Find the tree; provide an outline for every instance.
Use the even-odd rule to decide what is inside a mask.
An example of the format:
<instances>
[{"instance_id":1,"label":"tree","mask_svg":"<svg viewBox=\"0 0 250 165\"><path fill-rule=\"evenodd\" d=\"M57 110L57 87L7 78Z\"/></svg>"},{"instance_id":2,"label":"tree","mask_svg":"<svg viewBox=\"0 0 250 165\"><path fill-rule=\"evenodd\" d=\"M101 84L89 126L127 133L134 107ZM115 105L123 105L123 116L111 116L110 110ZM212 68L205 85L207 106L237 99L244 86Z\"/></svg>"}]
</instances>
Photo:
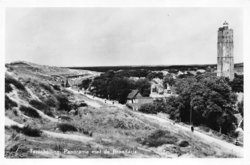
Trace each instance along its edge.
<instances>
[{"instance_id":1,"label":"tree","mask_svg":"<svg viewBox=\"0 0 250 165\"><path fill-rule=\"evenodd\" d=\"M163 73L161 72L150 72L151 73L148 73L147 77L150 81L151 80L155 78L163 79Z\"/></svg>"},{"instance_id":2,"label":"tree","mask_svg":"<svg viewBox=\"0 0 250 165\"><path fill-rule=\"evenodd\" d=\"M204 76L185 78L176 80L175 86L177 87L176 91L178 95L179 102L178 109L176 105L174 106L177 110L182 121L189 122L190 116L193 124L198 125L202 124L206 125L215 130L221 131L223 133L229 133L233 128L233 124L235 121L233 114L235 107L236 99L236 95L232 91L225 78L221 77L217 77L212 75L202 75ZM173 107L169 115L176 113ZM171 104L172 100L169 101L170 106Z\"/></svg>"},{"instance_id":3,"label":"tree","mask_svg":"<svg viewBox=\"0 0 250 165\"><path fill-rule=\"evenodd\" d=\"M114 99L119 101L121 103L126 103L127 97L130 92L131 92L132 85L133 86L127 78L114 77L111 81L108 88L108 91L110 99Z\"/></svg>"},{"instance_id":4,"label":"tree","mask_svg":"<svg viewBox=\"0 0 250 165\"><path fill-rule=\"evenodd\" d=\"M229 84L231 87L233 92L243 92L244 85L243 82L244 84L244 79L243 75L239 75L235 74L235 79L234 77L233 81L229 82Z\"/></svg>"},{"instance_id":5,"label":"tree","mask_svg":"<svg viewBox=\"0 0 250 165\"><path fill-rule=\"evenodd\" d=\"M140 79L136 81L136 86L138 90L139 90L141 95L145 97L148 97L150 95L151 89L151 84L149 80L145 78L144 79Z\"/></svg>"},{"instance_id":6,"label":"tree","mask_svg":"<svg viewBox=\"0 0 250 165\"><path fill-rule=\"evenodd\" d=\"M168 84L171 86L175 84L175 80L172 75L173 74L168 74L164 77L163 82L164 89L165 87L166 89Z\"/></svg>"},{"instance_id":7,"label":"tree","mask_svg":"<svg viewBox=\"0 0 250 165\"><path fill-rule=\"evenodd\" d=\"M129 80L129 79L125 77L118 76L112 71L110 71L103 74L102 74L94 79L91 85L91 91L93 94L102 98L117 100L121 103L125 103L128 95L132 89L135 89L135 85L133 80Z\"/></svg>"},{"instance_id":8,"label":"tree","mask_svg":"<svg viewBox=\"0 0 250 165\"><path fill-rule=\"evenodd\" d=\"M84 88L86 90L90 85L92 81L91 79L86 79L84 80L83 80L79 86L80 88Z\"/></svg>"}]
</instances>

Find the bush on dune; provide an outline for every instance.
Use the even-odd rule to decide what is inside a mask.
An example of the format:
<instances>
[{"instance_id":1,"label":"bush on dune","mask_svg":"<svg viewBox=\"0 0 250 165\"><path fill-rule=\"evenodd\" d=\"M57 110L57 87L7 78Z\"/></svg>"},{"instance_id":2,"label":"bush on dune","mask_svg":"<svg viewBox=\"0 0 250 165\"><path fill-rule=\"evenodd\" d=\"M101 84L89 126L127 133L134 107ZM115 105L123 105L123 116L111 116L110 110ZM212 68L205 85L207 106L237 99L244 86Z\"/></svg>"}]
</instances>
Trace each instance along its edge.
<instances>
[{"instance_id":1,"label":"bush on dune","mask_svg":"<svg viewBox=\"0 0 250 165\"><path fill-rule=\"evenodd\" d=\"M5 89L7 93L11 91L12 91L12 89L10 85L11 84L13 84L17 89L22 90L24 91L25 89L24 85L22 83L15 79L9 76L6 76L5 79Z\"/></svg>"},{"instance_id":2,"label":"bush on dune","mask_svg":"<svg viewBox=\"0 0 250 165\"><path fill-rule=\"evenodd\" d=\"M50 107L56 107L56 100L53 98L48 98L45 100L45 104Z\"/></svg>"},{"instance_id":3,"label":"bush on dune","mask_svg":"<svg viewBox=\"0 0 250 165\"><path fill-rule=\"evenodd\" d=\"M28 103L31 103L29 104L36 108L40 110L48 109L49 107L45 104L39 101L35 100L32 100Z\"/></svg>"},{"instance_id":4,"label":"bush on dune","mask_svg":"<svg viewBox=\"0 0 250 165\"><path fill-rule=\"evenodd\" d=\"M40 83L40 86L46 90L53 94L54 92L54 91L49 85L44 83Z\"/></svg>"},{"instance_id":5,"label":"bush on dune","mask_svg":"<svg viewBox=\"0 0 250 165\"><path fill-rule=\"evenodd\" d=\"M25 135L33 137L40 137L42 133L42 131L38 129L34 128L32 128L29 126L25 126L22 128L19 127L15 125L11 126L11 128L15 130L15 131L19 133L23 133Z\"/></svg>"},{"instance_id":6,"label":"bush on dune","mask_svg":"<svg viewBox=\"0 0 250 165\"><path fill-rule=\"evenodd\" d=\"M38 129L34 128L32 128L29 126L25 126L24 128L23 126L22 133L28 136L36 137L40 137L42 133L42 131Z\"/></svg>"},{"instance_id":7,"label":"bush on dune","mask_svg":"<svg viewBox=\"0 0 250 165\"><path fill-rule=\"evenodd\" d=\"M14 107L17 107L18 106L16 102L12 101L6 94L5 97L5 110L10 109Z\"/></svg>"},{"instance_id":8,"label":"bush on dune","mask_svg":"<svg viewBox=\"0 0 250 165\"><path fill-rule=\"evenodd\" d=\"M51 110L49 106L44 103L41 102L36 100L32 100L28 103L31 103L29 104L36 108L42 111L47 115L53 117L54 117L54 115Z\"/></svg>"},{"instance_id":9,"label":"bush on dune","mask_svg":"<svg viewBox=\"0 0 250 165\"><path fill-rule=\"evenodd\" d=\"M77 130L77 128L73 125L66 123L60 123L62 124L58 124L58 126L59 130L65 133L66 132L76 132Z\"/></svg>"},{"instance_id":10,"label":"bush on dune","mask_svg":"<svg viewBox=\"0 0 250 165\"><path fill-rule=\"evenodd\" d=\"M59 110L71 111L69 110L71 110L71 106L69 101L67 97L64 95L57 95L56 97L58 101L59 105Z\"/></svg>"},{"instance_id":11,"label":"bush on dune","mask_svg":"<svg viewBox=\"0 0 250 165\"><path fill-rule=\"evenodd\" d=\"M154 104L148 103L144 104L137 110L144 113L153 114L157 114L156 108Z\"/></svg>"},{"instance_id":12,"label":"bush on dune","mask_svg":"<svg viewBox=\"0 0 250 165\"><path fill-rule=\"evenodd\" d=\"M148 136L147 138L143 139L138 139L138 142L142 144L142 145L146 145L150 147L156 147L160 146L164 144L175 144L178 140L177 138L171 135L169 131L157 130L155 131Z\"/></svg>"},{"instance_id":13,"label":"bush on dune","mask_svg":"<svg viewBox=\"0 0 250 165\"><path fill-rule=\"evenodd\" d=\"M38 112L34 109L30 107L22 106L20 107L20 111L21 111L27 116L37 118L41 118L41 117Z\"/></svg>"},{"instance_id":14,"label":"bush on dune","mask_svg":"<svg viewBox=\"0 0 250 165\"><path fill-rule=\"evenodd\" d=\"M12 91L13 90L11 86L9 86L11 85L5 82L5 93L8 93Z\"/></svg>"}]
</instances>

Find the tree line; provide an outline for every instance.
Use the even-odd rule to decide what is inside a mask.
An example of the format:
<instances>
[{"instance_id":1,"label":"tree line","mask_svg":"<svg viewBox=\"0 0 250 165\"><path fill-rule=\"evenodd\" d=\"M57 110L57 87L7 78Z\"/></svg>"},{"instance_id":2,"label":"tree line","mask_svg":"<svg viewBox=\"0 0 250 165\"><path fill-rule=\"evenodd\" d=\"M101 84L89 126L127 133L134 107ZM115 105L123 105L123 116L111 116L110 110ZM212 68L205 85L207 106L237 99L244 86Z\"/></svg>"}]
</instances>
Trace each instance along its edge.
<instances>
[{"instance_id":1,"label":"tree line","mask_svg":"<svg viewBox=\"0 0 250 165\"><path fill-rule=\"evenodd\" d=\"M151 88L150 78L151 79L156 77L161 74L151 72L146 70L139 70L137 71L131 70L127 71L110 71L106 72L95 78L93 80L87 79L83 81L82 82L79 87L81 88L88 89L94 95L103 98L114 100L116 100L123 104L126 103L128 94L134 89L138 89L141 95L147 98L150 94ZM134 79L129 77L139 77L139 79ZM150 77L147 76L150 75Z\"/></svg>"},{"instance_id":2,"label":"tree line","mask_svg":"<svg viewBox=\"0 0 250 165\"><path fill-rule=\"evenodd\" d=\"M196 125L204 125L225 134L230 134L235 128L236 119L233 114L237 113L236 109L236 105L237 97L235 93L237 91L243 91L243 89L237 85L236 89L232 88L232 86L235 82L239 83L237 76L235 80L230 82L227 78L222 77L218 77L212 74L202 74L200 75L191 77L183 78L178 78L174 80L170 77L165 77L165 82L171 82L172 85L175 86L177 96L172 96L165 99L167 100L158 100L151 104L146 104L140 107L139 111L147 113L155 113L161 112L169 114L171 119ZM239 111L241 111L243 116L243 102L238 103Z\"/></svg>"}]
</instances>

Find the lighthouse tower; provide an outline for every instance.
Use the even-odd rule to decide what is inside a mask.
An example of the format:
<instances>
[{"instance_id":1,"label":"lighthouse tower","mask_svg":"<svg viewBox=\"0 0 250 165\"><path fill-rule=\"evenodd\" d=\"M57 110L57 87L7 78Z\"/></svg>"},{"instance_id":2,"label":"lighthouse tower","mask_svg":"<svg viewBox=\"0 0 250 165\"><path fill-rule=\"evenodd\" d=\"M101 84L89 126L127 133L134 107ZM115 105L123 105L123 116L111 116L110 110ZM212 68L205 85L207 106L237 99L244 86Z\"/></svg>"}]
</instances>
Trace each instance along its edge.
<instances>
[{"instance_id":1,"label":"lighthouse tower","mask_svg":"<svg viewBox=\"0 0 250 165\"><path fill-rule=\"evenodd\" d=\"M234 62L233 51L234 47L233 40L233 30L228 28L228 23L224 21L223 26L218 29L218 33L217 52L217 56L218 54L217 61L217 76L220 76L227 77L231 80L235 79L234 78Z\"/></svg>"}]
</instances>

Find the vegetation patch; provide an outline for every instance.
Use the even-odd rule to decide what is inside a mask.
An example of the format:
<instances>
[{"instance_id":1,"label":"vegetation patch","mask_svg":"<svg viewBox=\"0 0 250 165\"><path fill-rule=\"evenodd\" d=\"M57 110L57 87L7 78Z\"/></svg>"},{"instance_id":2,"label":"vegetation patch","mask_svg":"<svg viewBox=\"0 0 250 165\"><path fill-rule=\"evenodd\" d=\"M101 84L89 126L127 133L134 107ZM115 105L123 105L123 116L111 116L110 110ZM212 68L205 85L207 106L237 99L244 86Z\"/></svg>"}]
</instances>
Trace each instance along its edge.
<instances>
[{"instance_id":1,"label":"vegetation patch","mask_svg":"<svg viewBox=\"0 0 250 165\"><path fill-rule=\"evenodd\" d=\"M36 108L42 111L47 115L53 117L54 117L54 115L50 108L50 107L43 103L39 101L35 100L32 100L28 103L31 103L29 104Z\"/></svg>"},{"instance_id":2,"label":"vegetation patch","mask_svg":"<svg viewBox=\"0 0 250 165\"><path fill-rule=\"evenodd\" d=\"M58 101L59 105L59 110L71 111L69 110L71 110L71 106L69 101L67 97L68 96L62 95L57 95L56 97Z\"/></svg>"},{"instance_id":3,"label":"vegetation patch","mask_svg":"<svg viewBox=\"0 0 250 165\"><path fill-rule=\"evenodd\" d=\"M35 100L32 100L28 103L31 103L29 104L36 108L40 110L48 109L49 107L45 104L39 101Z\"/></svg>"},{"instance_id":4,"label":"vegetation patch","mask_svg":"<svg viewBox=\"0 0 250 165\"><path fill-rule=\"evenodd\" d=\"M47 84L43 83L40 83L40 86L46 90L53 94L54 92L52 88Z\"/></svg>"},{"instance_id":5,"label":"vegetation patch","mask_svg":"<svg viewBox=\"0 0 250 165\"><path fill-rule=\"evenodd\" d=\"M29 126L25 126L22 128L19 127L15 125L14 125L10 127L12 128L12 129L19 133L21 133L27 136L36 137L40 137L42 133L42 131L36 128L32 128Z\"/></svg>"},{"instance_id":6,"label":"vegetation patch","mask_svg":"<svg viewBox=\"0 0 250 165\"><path fill-rule=\"evenodd\" d=\"M143 104L138 110L138 111L149 114L157 114L156 106L154 104L148 103L147 104Z\"/></svg>"},{"instance_id":7,"label":"vegetation patch","mask_svg":"<svg viewBox=\"0 0 250 165\"><path fill-rule=\"evenodd\" d=\"M175 137L171 135L169 131L157 130L152 133L146 138L140 138L136 140L143 145L146 145L150 147L156 147L160 146L164 144L174 144L176 143L178 139Z\"/></svg>"},{"instance_id":8,"label":"vegetation patch","mask_svg":"<svg viewBox=\"0 0 250 165\"><path fill-rule=\"evenodd\" d=\"M58 91L62 90L61 89L59 85L53 85L53 88Z\"/></svg>"},{"instance_id":9,"label":"vegetation patch","mask_svg":"<svg viewBox=\"0 0 250 165\"><path fill-rule=\"evenodd\" d=\"M12 107L17 107L18 106L17 103L12 100L6 95L5 96L5 110L10 109L14 108Z\"/></svg>"},{"instance_id":10,"label":"vegetation patch","mask_svg":"<svg viewBox=\"0 0 250 165\"><path fill-rule=\"evenodd\" d=\"M62 124L58 124L58 126L59 130L65 133L66 132L76 132L77 130L77 129L74 125L67 123L60 123Z\"/></svg>"},{"instance_id":11,"label":"vegetation patch","mask_svg":"<svg viewBox=\"0 0 250 165\"><path fill-rule=\"evenodd\" d=\"M6 81L5 81L5 93L8 93L11 92L13 90L9 83L6 83ZM6 80L6 79L5 79Z\"/></svg>"},{"instance_id":12,"label":"vegetation patch","mask_svg":"<svg viewBox=\"0 0 250 165\"><path fill-rule=\"evenodd\" d=\"M178 144L178 146L183 147L187 147L189 144L189 142L184 140L180 141Z\"/></svg>"},{"instance_id":13,"label":"vegetation patch","mask_svg":"<svg viewBox=\"0 0 250 165\"><path fill-rule=\"evenodd\" d=\"M24 91L25 89L24 85L22 83L15 79L9 76L6 76L5 79L5 90L7 93L11 91L12 91L12 89L10 85L11 84L13 84L17 89L22 90Z\"/></svg>"},{"instance_id":14,"label":"vegetation patch","mask_svg":"<svg viewBox=\"0 0 250 165\"><path fill-rule=\"evenodd\" d=\"M45 100L45 104L50 107L56 107L57 103L56 105L56 100L53 98L48 98Z\"/></svg>"},{"instance_id":15,"label":"vegetation patch","mask_svg":"<svg viewBox=\"0 0 250 165\"><path fill-rule=\"evenodd\" d=\"M21 111L27 116L37 118L41 118L41 117L38 112L34 109L30 107L22 106L20 107L20 111Z\"/></svg>"}]
</instances>

